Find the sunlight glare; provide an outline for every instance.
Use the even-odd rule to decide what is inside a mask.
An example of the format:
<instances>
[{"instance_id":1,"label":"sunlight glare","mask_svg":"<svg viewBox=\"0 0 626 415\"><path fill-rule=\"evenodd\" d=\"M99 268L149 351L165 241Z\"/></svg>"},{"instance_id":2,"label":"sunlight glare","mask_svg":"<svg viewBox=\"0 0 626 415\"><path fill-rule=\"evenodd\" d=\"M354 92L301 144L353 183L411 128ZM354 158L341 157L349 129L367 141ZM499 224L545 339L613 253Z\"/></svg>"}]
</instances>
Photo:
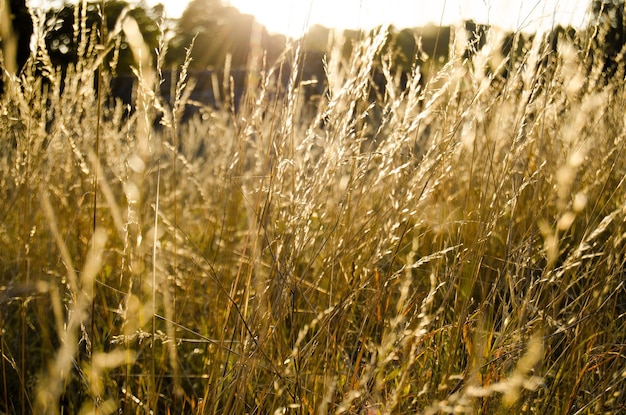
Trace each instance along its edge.
<instances>
[{"instance_id":1,"label":"sunlight glare","mask_svg":"<svg viewBox=\"0 0 626 415\"><path fill-rule=\"evenodd\" d=\"M579 27L583 26L589 0L384 0L224 0L224 2L237 8L243 13L252 15L272 33L281 33L296 38L301 36L311 25L320 24L330 28L347 29L370 29L377 26L392 24L398 28L407 28L421 26L428 24L443 25L456 24L464 20L472 19L477 22L495 25L508 30L532 31L549 29L556 24L572 24ZM150 6L159 3L165 4L169 17L180 17L188 1L174 0L145 0Z\"/></svg>"},{"instance_id":2,"label":"sunlight glare","mask_svg":"<svg viewBox=\"0 0 626 415\"><path fill-rule=\"evenodd\" d=\"M369 29L379 25L393 24L398 27L411 27L427 23L456 20L454 14L454 8L443 6L447 2L442 2L442 7L424 7L424 1L391 0L383 1L361 0L273 0L269 1L247 0L231 0L231 4L242 11L253 15L272 32L284 33L294 37L300 37L312 24L321 24L327 27L343 29Z\"/></svg>"},{"instance_id":3,"label":"sunlight glare","mask_svg":"<svg viewBox=\"0 0 626 415\"><path fill-rule=\"evenodd\" d=\"M511 0L450 0L444 1L420 0L235 0L229 2L245 13L252 14L272 32L283 33L295 37L302 35L310 25L318 23L331 28L369 29L379 25L392 24L399 28L414 27L429 24L454 24L467 19L472 19L478 22L496 25L506 29L531 31L547 29L559 23L579 25L583 23L588 0L531 0L527 1Z\"/></svg>"},{"instance_id":4,"label":"sunlight glare","mask_svg":"<svg viewBox=\"0 0 626 415\"><path fill-rule=\"evenodd\" d=\"M243 12L252 15L271 32L286 34L290 36L297 37L301 36L306 30L309 25L311 14L313 10L315 0L301 0L296 2L289 0L274 0L270 2L266 1L250 0L231 0L231 4Z\"/></svg>"}]
</instances>

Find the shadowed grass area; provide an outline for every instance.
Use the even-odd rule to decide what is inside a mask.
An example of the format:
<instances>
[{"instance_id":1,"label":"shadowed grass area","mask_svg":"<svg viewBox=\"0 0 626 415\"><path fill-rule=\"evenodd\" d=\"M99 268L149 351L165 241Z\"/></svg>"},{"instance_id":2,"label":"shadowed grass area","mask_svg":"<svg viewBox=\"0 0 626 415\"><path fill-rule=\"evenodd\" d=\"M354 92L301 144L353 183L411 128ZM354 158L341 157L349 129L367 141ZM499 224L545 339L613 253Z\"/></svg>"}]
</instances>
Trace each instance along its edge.
<instances>
[{"instance_id":1,"label":"shadowed grass area","mask_svg":"<svg viewBox=\"0 0 626 415\"><path fill-rule=\"evenodd\" d=\"M62 79L54 68L46 67L46 88L27 68L21 80L11 79L0 104L0 238L1 410L8 413L320 413L616 413L626 406L624 251L625 239L624 84L617 79L601 87L588 72L584 54L565 42L556 52L537 39L519 62L510 64L508 75L497 82L485 70L498 45L488 43L470 62L456 55L428 81L420 82L418 69L402 91L388 70L386 92L379 103L370 102L370 74L385 31L367 36L348 61L339 61L340 51L328 55L329 91L312 109L294 80L284 96L271 93L280 65L253 73L262 87L248 90L237 113L204 107L188 124L179 122L186 100L186 66L182 69L173 108L157 97L159 70L146 60L139 69L135 111L101 106L94 85L98 48ZM143 46L131 22L122 26L135 52ZM37 60L45 66L45 52L40 48Z\"/></svg>"}]
</instances>

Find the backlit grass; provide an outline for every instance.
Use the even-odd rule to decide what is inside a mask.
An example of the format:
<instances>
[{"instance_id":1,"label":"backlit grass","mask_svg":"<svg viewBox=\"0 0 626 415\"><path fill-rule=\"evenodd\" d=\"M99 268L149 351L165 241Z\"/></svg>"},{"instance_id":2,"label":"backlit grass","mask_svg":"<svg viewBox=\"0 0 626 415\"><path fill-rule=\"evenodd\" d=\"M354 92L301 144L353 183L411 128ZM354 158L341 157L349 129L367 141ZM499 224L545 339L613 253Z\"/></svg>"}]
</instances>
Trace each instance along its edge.
<instances>
[{"instance_id":1,"label":"backlit grass","mask_svg":"<svg viewBox=\"0 0 626 415\"><path fill-rule=\"evenodd\" d=\"M45 88L28 67L22 79L13 79L0 103L0 238L1 410L8 413L251 413L355 413L617 413L626 405L624 252L626 230L624 82L618 77L605 84L588 67L584 48L564 42L554 52L537 38L519 63L509 63L509 75L501 80L484 69L497 58L497 36L469 62L458 52L429 79L419 83L420 68L416 68L404 91L389 71L386 93L377 104L369 100L369 77L385 36L383 32L367 37L346 62L338 51L328 54L329 93L312 104L305 101L295 74L285 95L272 93L280 63L252 74L262 86L248 90L238 112L205 108L186 124L179 121L185 104L187 75L183 69L175 102L165 103L156 94L159 70L146 61L137 71L136 109L131 113L121 106L106 106L95 90L97 48L65 77L49 66ZM45 53L39 49L36 61L45 66ZM132 38L132 26L123 29Z\"/></svg>"}]
</instances>

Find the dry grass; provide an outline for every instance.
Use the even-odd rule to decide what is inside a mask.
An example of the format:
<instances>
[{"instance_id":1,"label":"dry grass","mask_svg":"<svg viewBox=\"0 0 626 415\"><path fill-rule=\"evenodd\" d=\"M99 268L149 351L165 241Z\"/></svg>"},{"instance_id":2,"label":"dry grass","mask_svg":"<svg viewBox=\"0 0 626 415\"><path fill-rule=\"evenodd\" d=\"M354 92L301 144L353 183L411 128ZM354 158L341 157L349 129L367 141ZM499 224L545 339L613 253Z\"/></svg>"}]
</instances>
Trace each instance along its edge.
<instances>
[{"instance_id":1,"label":"dry grass","mask_svg":"<svg viewBox=\"0 0 626 415\"><path fill-rule=\"evenodd\" d=\"M481 65L491 58L489 46L470 63L456 55L423 87L416 76L402 92L390 77L384 102L372 107L368 99L368 75L384 35L367 38L348 63L329 58L330 92L311 113L294 81L284 97L269 94L274 67L257 75L268 82L261 89L249 91L239 113L209 109L183 126L178 121L186 95L182 78L173 111L154 94L158 68L138 67L137 109L129 118L120 106L99 111L94 86L95 50L64 79L49 66L46 93L28 69L0 101L0 260L2 287L0 310L2 367L0 409L8 413L257 413L614 413L625 409L626 290L624 286L625 237L624 84L616 80L603 88L587 81L581 52L566 44L555 54L537 41L503 83L493 83ZM45 65L46 55L40 48L37 60ZM132 37L133 25L122 28Z\"/></svg>"}]
</instances>

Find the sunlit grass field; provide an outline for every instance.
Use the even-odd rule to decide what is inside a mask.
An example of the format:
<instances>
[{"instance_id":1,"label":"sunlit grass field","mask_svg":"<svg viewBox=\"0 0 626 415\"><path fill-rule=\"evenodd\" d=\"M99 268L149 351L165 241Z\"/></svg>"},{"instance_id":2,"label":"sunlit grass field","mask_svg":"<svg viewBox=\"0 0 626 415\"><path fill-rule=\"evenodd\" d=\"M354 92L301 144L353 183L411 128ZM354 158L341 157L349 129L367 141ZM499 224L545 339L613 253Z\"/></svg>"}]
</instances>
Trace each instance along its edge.
<instances>
[{"instance_id":1,"label":"sunlit grass field","mask_svg":"<svg viewBox=\"0 0 626 415\"><path fill-rule=\"evenodd\" d=\"M298 45L293 43L292 61L251 66L249 87L236 111L229 95L223 96L220 109L202 108L192 120L180 122L192 80L184 66L172 102L165 102L157 94L161 68L145 60L137 71L138 83L132 111L106 100L107 73L97 74L99 49L85 45L84 58L64 76L49 66L41 46L36 57L47 82L27 67L22 78L9 81L0 103L0 311L1 339L0 411L4 413L67 414L317 414L510 413L588 414L626 412L626 222L625 92L622 73L606 81L596 67L588 68L593 42L583 36L552 51L539 36L517 61L501 61L509 68L507 77L499 77L498 38L494 35L470 62L456 43L449 61L420 79L427 68L415 68L404 90L384 62L385 30L365 36L349 60L342 59L339 47L327 55L328 94L306 103L297 77ZM386 92L372 103L369 79L375 64L387 75ZM276 93L275 80L291 64L292 79L285 93ZM135 52L143 47L127 28Z\"/></svg>"}]
</instances>

